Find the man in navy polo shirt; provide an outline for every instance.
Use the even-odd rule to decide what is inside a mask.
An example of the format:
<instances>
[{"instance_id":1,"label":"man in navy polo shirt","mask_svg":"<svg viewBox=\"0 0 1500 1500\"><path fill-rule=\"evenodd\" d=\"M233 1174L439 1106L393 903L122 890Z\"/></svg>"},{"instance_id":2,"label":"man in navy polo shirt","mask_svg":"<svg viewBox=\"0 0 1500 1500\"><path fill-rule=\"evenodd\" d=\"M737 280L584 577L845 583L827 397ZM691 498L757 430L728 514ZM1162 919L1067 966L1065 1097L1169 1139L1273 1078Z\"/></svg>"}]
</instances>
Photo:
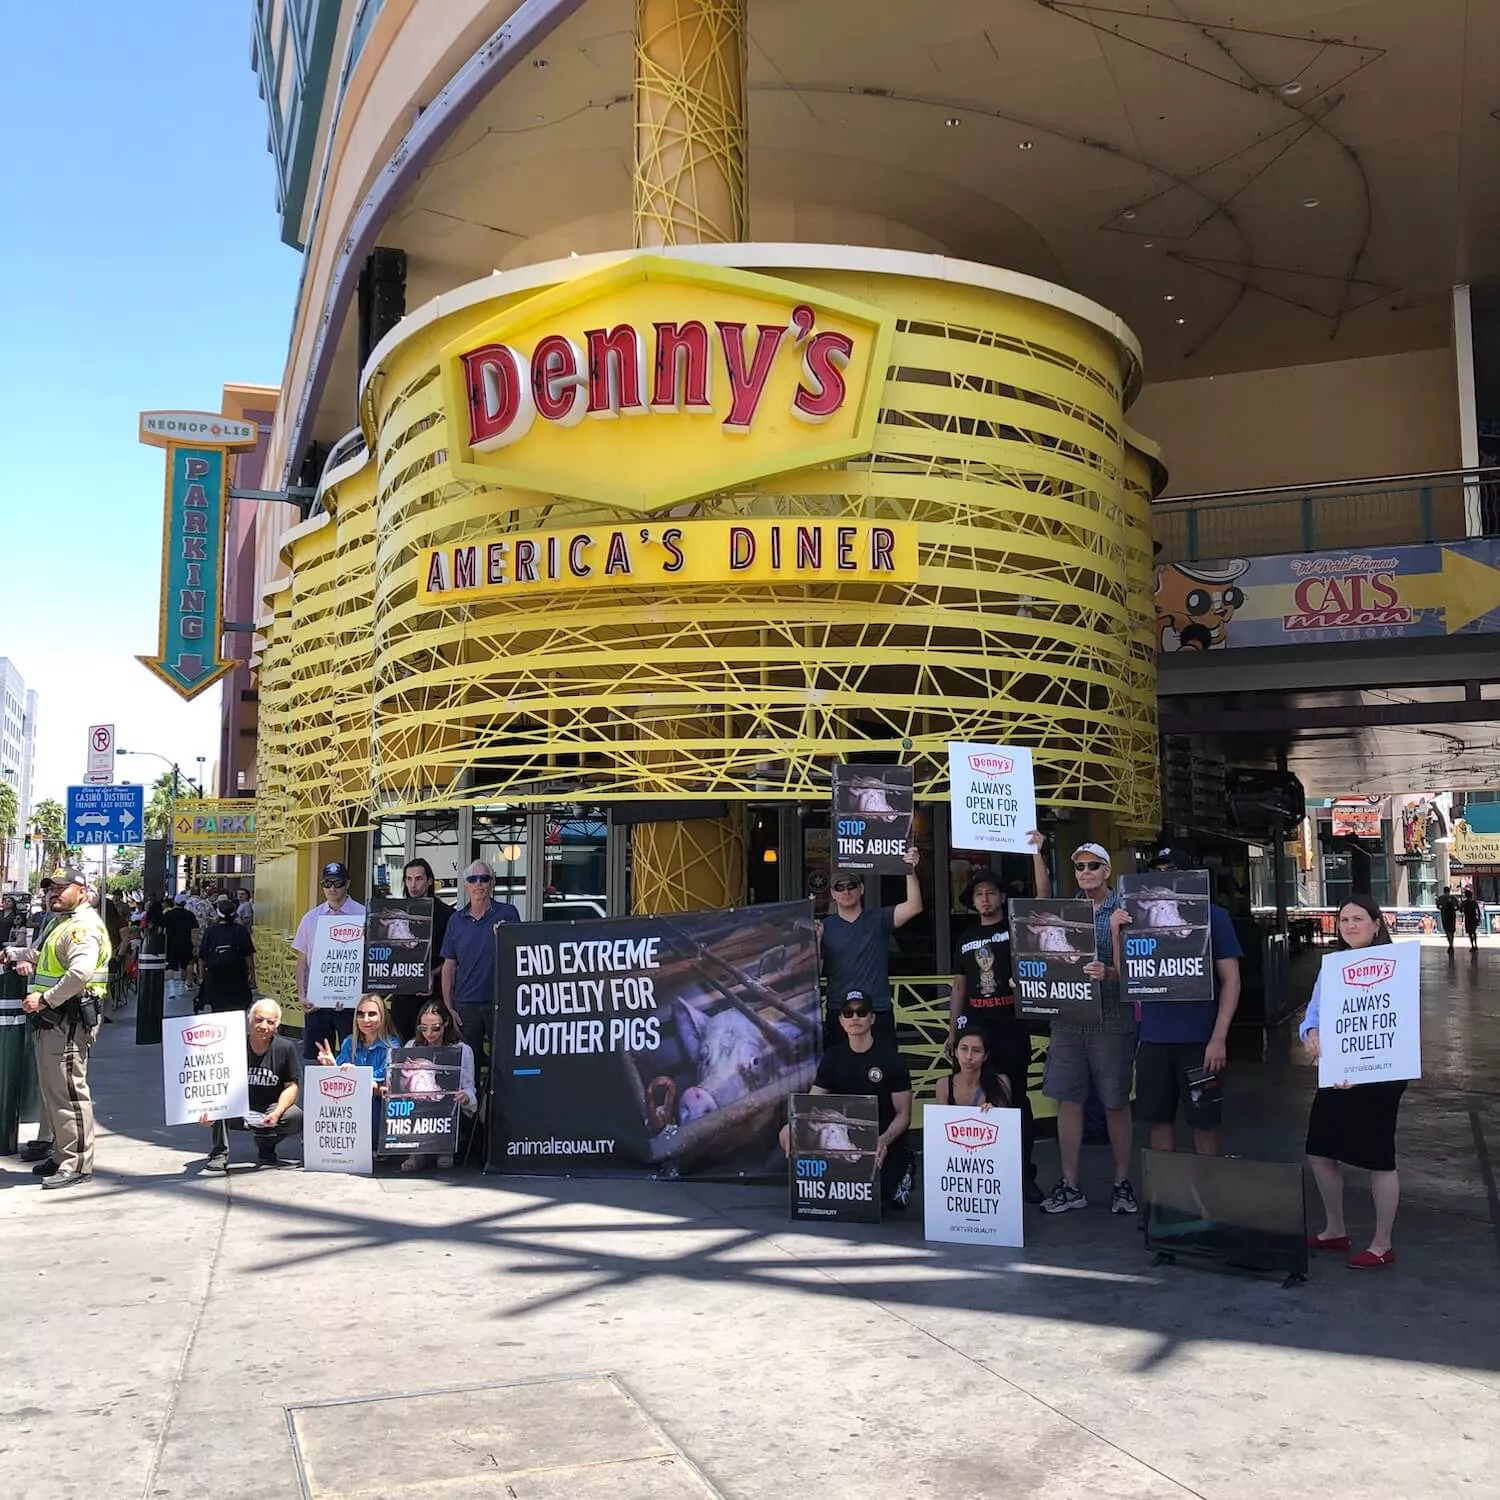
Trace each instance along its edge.
<instances>
[{"instance_id":1,"label":"man in navy polo shirt","mask_svg":"<svg viewBox=\"0 0 1500 1500\"><path fill-rule=\"evenodd\" d=\"M477 859L464 874L467 905L455 911L449 920L440 951L442 962L441 981L444 1002L459 1018L464 1040L472 1049L477 1066L482 1064L484 1042L491 1035L495 976L495 928L502 922L520 922L520 915L514 904L493 902L494 873L488 864Z\"/></svg>"},{"instance_id":2,"label":"man in navy polo shirt","mask_svg":"<svg viewBox=\"0 0 1500 1500\"><path fill-rule=\"evenodd\" d=\"M1211 902L1209 912L1215 995L1214 1001L1142 1001L1136 1067L1135 1118L1149 1126L1149 1145L1156 1150L1175 1150L1175 1124L1179 1103L1193 1134L1196 1152L1208 1155L1220 1154L1219 1130L1222 1116L1222 1080L1226 1064L1228 1032L1240 998L1242 949L1227 910ZM1194 864L1184 848L1165 845L1154 852L1148 868L1159 871L1190 870ZM1112 915L1118 968L1122 929L1132 921L1123 908Z\"/></svg>"}]
</instances>

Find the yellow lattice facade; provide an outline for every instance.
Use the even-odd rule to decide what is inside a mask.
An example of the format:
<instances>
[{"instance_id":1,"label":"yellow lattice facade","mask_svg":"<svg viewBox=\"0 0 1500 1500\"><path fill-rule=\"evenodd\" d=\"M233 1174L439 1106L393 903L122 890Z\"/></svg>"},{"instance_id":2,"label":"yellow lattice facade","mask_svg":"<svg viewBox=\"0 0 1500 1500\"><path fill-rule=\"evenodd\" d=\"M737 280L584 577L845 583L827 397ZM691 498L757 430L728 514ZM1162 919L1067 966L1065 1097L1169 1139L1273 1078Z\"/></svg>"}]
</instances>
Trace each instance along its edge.
<instances>
[{"instance_id":1,"label":"yellow lattice facade","mask_svg":"<svg viewBox=\"0 0 1500 1500\"><path fill-rule=\"evenodd\" d=\"M639 522L638 512L453 478L438 351L462 330L505 306L505 294L432 321L388 351L366 388L363 413L375 474L371 797L390 811L451 807L464 800L550 801L562 796L822 799L829 763L852 751L882 751L915 766L918 796L943 796L950 738L1031 744L1043 803L1111 812L1127 830L1155 823L1155 696L1150 648L1148 461L1128 446L1121 418L1136 366L1120 334L1045 300L976 284L820 266L812 249L790 283L861 299L891 312L896 326L870 451L850 461L790 473L671 508L672 517L897 518L919 526L921 567L915 583L723 584L711 588L629 589L434 606L417 598L419 550L513 530ZM331 551L308 544L293 585L294 633L327 628L313 601L332 577ZM294 718L330 713L326 680L293 699ZM323 799L328 775L358 785L359 765L307 768ZM307 744L331 732L297 723L292 740Z\"/></svg>"}]
</instances>

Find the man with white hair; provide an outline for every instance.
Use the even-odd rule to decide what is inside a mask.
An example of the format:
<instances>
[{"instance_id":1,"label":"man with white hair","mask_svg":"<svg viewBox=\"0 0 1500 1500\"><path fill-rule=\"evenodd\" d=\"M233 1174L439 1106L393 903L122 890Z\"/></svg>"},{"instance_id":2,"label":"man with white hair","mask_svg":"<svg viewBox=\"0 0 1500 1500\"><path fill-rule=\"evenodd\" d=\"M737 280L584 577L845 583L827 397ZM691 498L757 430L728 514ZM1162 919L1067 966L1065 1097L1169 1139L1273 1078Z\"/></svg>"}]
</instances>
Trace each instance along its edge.
<instances>
[{"instance_id":1,"label":"man with white hair","mask_svg":"<svg viewBox=\"0 0 1500 1500\"><path fill-rule=\"evenodd\" d=\"M1080 896L1093 903L1097 959L1083 967L1085 976L1100 982L1101 1017L1098 1023L1053 1020L1042 1093L1058 1102L1057 1126L1062 1176L1041 1209L1051 1215L1088 1206L1079 1184L1085 1108L1091 1083L1104 1108L1114 1170L1110 1209L1114 1214L1133 1215L1139 1212L1129 1177L1133 1138L1131 1102L1137 1024L1133 1005L1122 998L1119 973L1114 964L1114 930L1111 920L1119 901L1110 885L1111 863L1109 853L1097 843L1084 843L1072 853L1072 865Z\"/></svg>"},{"instance_id":2,"label":"man with white hair","mask_svg":"<svg viewBox=\"0 0 1500 1500\"><path fill-rule=\"evenodd\" d=\"M472 1049L477 1067L483 1063L483 1045L491 1030L495 976L495 929L501 922L520 922L520 913L511 902L493 902L494 873L489 863L475 859L464 874L467 905L455 911L448 922L440 952L442 961L441 984L444 1003L459 1017L463 1039Z\"/></svg>"},{"instance_id":3,"label":"man with white hair","mask_svg":"<svg viewBox=\"0 0 1500 1500\"><path fill-rule=\"evenodd\" d=\"M206 1171L227 1172L229 1153L229 1130L253 1132L257 1142L258 1166L278 1166L277 1144L286 1137L302 1134L302 1112L297 1104L303 1072L298 1044L278 1034L283 1008L273 999L261 999L250 1009L247 1026L248 1114L241 1117L211 1122L212 1140Z\"/></svg>"}]
</instances>

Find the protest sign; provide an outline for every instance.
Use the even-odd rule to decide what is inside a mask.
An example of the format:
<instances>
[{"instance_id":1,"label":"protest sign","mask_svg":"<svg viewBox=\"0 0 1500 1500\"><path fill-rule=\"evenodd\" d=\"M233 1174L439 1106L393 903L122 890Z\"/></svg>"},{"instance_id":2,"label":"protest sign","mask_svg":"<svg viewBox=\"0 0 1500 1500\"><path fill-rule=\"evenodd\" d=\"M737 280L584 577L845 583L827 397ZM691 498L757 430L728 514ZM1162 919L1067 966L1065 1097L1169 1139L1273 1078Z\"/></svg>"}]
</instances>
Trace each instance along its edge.
<instances>
[{"instance_id":1,"label":"protest sign","mask_svg":"<svg viewBox=\"0 0 1500 1500\"><path fill-rule=\"evenodd\" d=\"M796 1094L788 1099L790 1216L793 1220L812 1219L828 1222L880 1223L881 1211L877 1149L879 1134L878 1101L874 1095Z\"/></svg>"},{"instance_id":2,"label":"protest sign","mask_svg":"<svg viewBox=\"0 0 1500 1500\"><path fill-rule=\"evenodd\" d=\"M428 995L432 989L432 943L434 904L432 898L404 898L374 897L367 908L364 925L363 992L385 995Z\"/></svg>"},{"instance_id":3,"label":"protest sign","mask_svg":"<svg viewBox=\"0 0 1500 1500\"><path fill-rule=\"evenodd\" d=\"M247 1046L246 1014L242 1011L212 1013L201 1016L164 1017L162 1023L162 1057L166 1125L196 1124L205 1116L211 1120L241 1117L248 1111Z\"/></svg>"},{"instance_id":4,"label":"protest sign","mask_svg":"<svg viewBox=\"0 0 1500 1500\"><path fill-rule=\"evenodd\" d=\"M1094 1024L1102 1018L1099 985L1083 973L1084 966L1096 959L1093 905L1087 900L1046 899L1040 900L1014 899L1009 904L1018 1015Z\"/></svg>"},{"instance_id":5,"label":"protest sign","mask_svg":"<svg viewBox=\"0 0 1500 1500\"><path fill-rule=\"evenodd\" d=\"M1029 833L1037 827L1032 756L1030 748L950 742L948 746L951 801L951 844L954 849L1032 854Z\"/></svg>"},{"instance_id":6,"label":"protest sign","mask_svg":"<svg viewBox=\"0 0 1500 1500\"><path fill-rule=\"evenodd\" d=\"M1013 1109L979 1110L928 1104L923 1109L923 1164L925 1239L936 1241L1020 1247L1024 1242L1020 1111Z\"/></svg>"},{"instance_id":7,"label":"protest sign","mask_svg":"<svg viewBox=\"0 0 1500 1500\"><path fill-rule=\"evenodd\" d=\"M1158 1002L1213 1001L1215 991L1211 949L1209 877L1207 871L1157 871L1123 876L1118 885L1121 902L1133 922L1122 931L1125 994L1130 1000Z\"/></svg>"},{"instance_id":8,"label":"protest sign","mask_svg":"<svg viewBox=\"0 0 1500 1500\"><path fill-rule=\"evenodd\" d=\"M769 1169L788 1094L812 1085L822 1035L811 902L790 902L741 909L562 923L504 924L497 928L497 999L488 1154L490 1169L530 1173L759 1174Z\"/></svg>"},{"instance_id":9,"label":"protest sign","mask_svg":"<svg viewBox=\"0 0 1500 1500\"><path fill-rule=\"evenodd\" d=\"M1420 1025L1420 942L1401 941L1374 947L1333 952L1323 958L1319 988L1319 1086L1327 1088L1346 1082L1355 1084L1416 1079L1421 1076Z\"/></svg>"},{"instance_id":10,"label":"protest sign","mask_svg":"<svg viewBox=\"0 0 1500 1500\"><path fill-rule=\"evenodd\" d=\"M351 1068L306 1067L303 1074L302 1106L303 1112L304 1167L308 1170L369 1173L373 1170L372 1105L373 1070L364 1066Z\"/></svg>"},{"instance_id":11,"label":"protest sign","mask_svg":"<svg viewBox=\"0 0 1500 1500\"><path fill-rule=\"evenodd\" d=\"M456 1046L398 1048L391 1052L387 1078L383 1151L455 1155L461 1092L462 1047Z\"/></svg>"},{"instance_id":12,"label":"protest sign","mask_svg":"<svg viewBox=\"0 0 1500 1500\"><path fill-rule=\"evenodd\" d=\"M361 993L365 932L363 916L325 913L317 920L307 981L307 998L312 1006L339 1009L355 1006Z\"/></svg>"},{"instance_id":13,"label":"protest sign","mask_svg":"<svg viewBox=\"0 0 1500 1500\"><path fill-rule=\"evenodd\" d=\"M838 764L833 767L832 788L833 860L835 871L865 874L905 874L908 868L903 857L910 845L913 810L913 771L909 766L857 766Z\"/></svg>"}]
</instances>

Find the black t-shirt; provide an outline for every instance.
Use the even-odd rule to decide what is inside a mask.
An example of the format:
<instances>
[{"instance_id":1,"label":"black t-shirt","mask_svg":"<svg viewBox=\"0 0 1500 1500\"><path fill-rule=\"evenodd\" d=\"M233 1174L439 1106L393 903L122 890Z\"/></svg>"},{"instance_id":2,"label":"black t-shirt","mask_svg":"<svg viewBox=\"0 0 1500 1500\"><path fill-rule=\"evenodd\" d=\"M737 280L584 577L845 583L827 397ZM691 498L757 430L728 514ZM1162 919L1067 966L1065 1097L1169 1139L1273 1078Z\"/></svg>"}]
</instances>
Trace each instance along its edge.
<instances>
[{"instance_id":1,"label":"black t-shirt","mask_svg":"<svg viewBox=\"0 0 1500 1500\"><path fill-rule=\"evenodd\" d=\"M192 934L199 926L196 918L188 908L175 906L163 914L162 923L166 936L166 952L170 955L190 954L192 949Z\"/></svg>"},{"instance_id":2,"label":"black t-shirt","mask_svg":"<svg viewBox=\"0 0 1500 1500\"><path fill-rule=\"evenodd\" d=\"M428 995L435 997L441 997L441 977L442 963L439 957L442 951L448 923L454 912L454 908L439 898L433 897L432 951L432 987Z\"/></svg>"},{"instance_id":3,"label":"black t-shirt","mask_svg":"<svg viewBox=\"0 0 1500 1500\"><path fill-rule=\"evenodd\" d=\"M835 1094L873 1095L878 1099L879 1127L882 1133L894 1119L893 1093L912 1090L909 1070L894 1049L878 1043L868 1051L856 1052L843 1042L827 1050L820 1062L815 1080L818 1087Z\"/></svg>"},{"instance_id":4,"label":"black t-shirt","mask_svg":"<svg viewBox=\"0 0 1500 1500\"><path fill-rule=\"evenodd\" d=\"M1011 942L1007 921L994 924L974 923L960 935L954 949L954 968L965 980L964 1015L986 1026L1017 1021L1014 999Z\"/></svg>"},{"instance_id":5,"label":"black t-shirt","mask_svg":"<svg viewBox=\"0 0 1500 1500\"><path fill-rule=\"evenodd\" d=\"M204 1004L221 1008L233 1008L247 1003L250 995L248 960L255 952L250 933L237 923L219 922L204 929L199 952L204 968L200 999Z\"/></svg>"},{"instance_id":6,"label":"black t-shirt","mask_svg":"<svg viewBox=\"0 0 1500 1500\"><path fill-rule=\"evenodd\" d=\"M262 1115L275 1106L286 1084L294 1081L300 1084L302 1075L302 1062L299 1046L290 1039L279 1035L274 1035L267 1053L257 1056L247 1037L248 1098L251 1110Z\"/></svg>"},{"instance_id":7,"label":"black t-shirt","mask_svg":"<svg viewBox=\"0 0 1500 1500\"><path fill-rule=\"evenodd\" d=\"M827 983L827 1000L831 1008L841 1006L846 995L853 991L862 994L878 1012L893 1008L889 972L889 949L891 936L895 929L894 907L864 909L854 921L848 921L832 911L822 921L821 953L823 970Z\"/></svg>"}]
</instances>

